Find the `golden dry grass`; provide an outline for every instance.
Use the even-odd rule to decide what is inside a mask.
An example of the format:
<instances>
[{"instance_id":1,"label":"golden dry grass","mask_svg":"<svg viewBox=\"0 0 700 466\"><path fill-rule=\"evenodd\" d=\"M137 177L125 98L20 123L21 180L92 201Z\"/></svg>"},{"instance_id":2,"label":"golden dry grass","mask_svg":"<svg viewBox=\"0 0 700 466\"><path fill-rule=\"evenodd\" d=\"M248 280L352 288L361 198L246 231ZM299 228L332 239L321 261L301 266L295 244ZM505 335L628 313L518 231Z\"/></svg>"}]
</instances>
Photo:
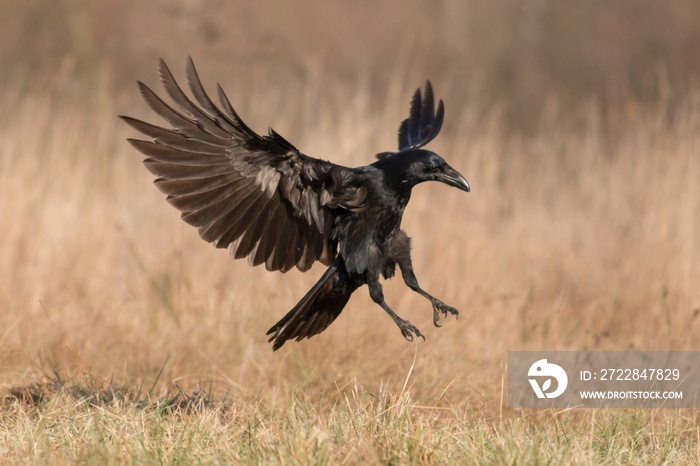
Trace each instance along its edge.
<instances>
[{"instance_id":1,"label":"golden dry grass","mask_svg":"<svg viewBox=\"0 0 700 466\"><path fill-rule=\"evenodd\" d=\"M311 286L321 272L275 274L231 260L225 252L211 248L167 205L125 137L134 135L115 118L118 113L148 115L135 95L113 100L106 86L100 84L90 98L79 100L51 89L28 96L5 91L0 119L0 205L3 239L0 249L0 386L6 395L0 416L0 453L10 462L163 463L218 462L392 464L607 463L696 464L700 424L694 411L531 412L506 409L503 388L507 351L522 349L697 349L700 266L700 94L693 95L679 108L603 110L593 103L574 116L552 104L531 136L513 136L503 130L498 108L484 116L448 99L444 132L431 146L467 177L474 189L469 195L440 185L416 187L403 226L414 239L414 264L422 286L461 310L461 317L434 329L430 305L396 279L386 283L387 302L424 332L427 342L407 343L390 319L359 289L337 322L321 335L273 353L264 334ZM259 132L269 123L307 153L351 166L372 162L373 153L393 147L396 127L406 109L410 88L399 82L377 92L361 82L336 89L312 78L302 88L270 90L256 87L228 91L232 101ZM48 396L38 404L17 399L23 386ZM189 405L173 410L167 403L180 388ZM114 399L84 396L109 393L110 387L128 395ZM437 84L438 95L449 95L457 84ZM197 404L193 393L202 390L207 403Z\"/></svg>"}]
</instances>

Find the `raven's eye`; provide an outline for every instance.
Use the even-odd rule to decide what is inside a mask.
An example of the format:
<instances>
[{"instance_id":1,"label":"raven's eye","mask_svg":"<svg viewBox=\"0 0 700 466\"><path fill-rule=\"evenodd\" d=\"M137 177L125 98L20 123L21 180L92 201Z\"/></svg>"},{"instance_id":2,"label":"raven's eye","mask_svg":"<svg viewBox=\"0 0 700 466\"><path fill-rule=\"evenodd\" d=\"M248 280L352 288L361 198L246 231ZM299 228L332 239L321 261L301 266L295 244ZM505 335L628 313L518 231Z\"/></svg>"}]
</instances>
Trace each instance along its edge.
<instances>
[{"instance_id":1,"label":"raven's eye","mask_svg":"<svg viewBox=\"0 0 700 466\"><path fill-rule=\"evenodd\" d=\"M428 171L433 172L437 172L441 169L440 168L437 164L432 163L428 165Z\"/></svg>"}]
</instances>

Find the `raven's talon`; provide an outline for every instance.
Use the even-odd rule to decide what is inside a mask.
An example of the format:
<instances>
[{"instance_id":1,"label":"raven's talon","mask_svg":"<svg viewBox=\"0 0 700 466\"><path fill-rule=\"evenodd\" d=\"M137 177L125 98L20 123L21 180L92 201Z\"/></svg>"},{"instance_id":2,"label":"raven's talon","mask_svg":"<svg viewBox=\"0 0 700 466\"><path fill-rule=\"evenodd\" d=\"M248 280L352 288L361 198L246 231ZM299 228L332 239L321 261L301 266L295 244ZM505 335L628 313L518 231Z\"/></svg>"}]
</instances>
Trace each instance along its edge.
<instances>
[{"instance_id":1,"label":"raven's talon","mask_svg":"<svg viewBox=\"0 0 700 466\"><path fill-rule=\"evenodd\" d=\"M435 306L433 306L434 312L434 318L433 320L434 326L440 328L441 326L442 325L438 324L439 316L439 311L437 307Z\"/></svg>"},{"instance_id":2,"label":"raven's talon","mask_svg":"<svg viewBox=\"0 0 700 466\"><path fill-rule=\"evenodd\" d=\"M402 323L397 323L405 339L410 342L413 342L414 338L414 335L420 337L425 341L425 337L416 326L407 321L400 322Z\"/></svg>"},{"instance_id":3,"label":"raven's talon","mask_svg":"<svg viewBox=\"0 0 700 466\"><path fill-rule=\"evenodd\" d=\"M441 301L436 299L432 302L434 313L434 324L437 328L442 326L438 324L439 315L440 311L446 318L450 314L454 315L457 320L459 315L459 310L447 305Z\"/></svg>"}]
</instances>

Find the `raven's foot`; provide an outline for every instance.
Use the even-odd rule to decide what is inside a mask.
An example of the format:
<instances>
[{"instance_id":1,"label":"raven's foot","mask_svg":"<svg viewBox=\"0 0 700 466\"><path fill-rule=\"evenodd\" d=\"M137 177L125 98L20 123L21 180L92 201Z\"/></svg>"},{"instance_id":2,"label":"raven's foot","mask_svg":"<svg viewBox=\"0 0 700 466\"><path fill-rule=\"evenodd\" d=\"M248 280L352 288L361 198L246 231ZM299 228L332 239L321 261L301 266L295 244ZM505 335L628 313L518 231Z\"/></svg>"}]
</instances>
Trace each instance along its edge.
<instances>
[{"instance_id":1,"label":"raven's foot","mask_svg":"<svg viewBox=\"0 0 700 466\"><path fill-rule=\"evenodd\" d=\"M448 314L451 314L458 318L459 313L457 309L447 305L438 299L434 298L430 300L433 306L434 316L434 324L437 328L442 326L438 324L439 314L442 313L446 318Z\"/></svg>"},{"instance_id":2,"label":"raven's foot","mask_svg":"<svg viewBox=\"0 0 700 466\"><path fill-rule=\"evenodd\" d=\"M398 318L395 321L397 325L401 331L404 338L410 342L413 342L414 336L421 337L425 342L425 338L418 328L408 321Z\"/></svg>"}]
</instances>

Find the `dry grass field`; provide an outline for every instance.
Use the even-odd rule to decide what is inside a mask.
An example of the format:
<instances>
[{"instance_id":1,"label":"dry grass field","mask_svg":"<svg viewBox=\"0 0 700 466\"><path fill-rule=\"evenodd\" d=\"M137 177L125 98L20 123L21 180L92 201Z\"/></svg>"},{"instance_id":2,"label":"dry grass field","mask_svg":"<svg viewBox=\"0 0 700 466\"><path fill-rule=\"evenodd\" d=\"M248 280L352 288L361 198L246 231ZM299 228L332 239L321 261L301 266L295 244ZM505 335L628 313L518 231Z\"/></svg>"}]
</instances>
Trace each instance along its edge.
<instances>
[{"instance_id":1,"label":"dry grass field","mask_svg":"<svg viewBox=\"0 0 700 466\"><path fill-rule=\"evenodd\" d=\"M593 104L581 111L576 125L568 125L554 104L533 135L505 137L498 110L482 116L447 102L448 114L443 134L431 145L467 177L474 189L469 195L440 185L417 187L403 225L414 238L414 263L423 286L461 310L461 317L434 329L429 305L397 280L387 282L387 301L424 331L427 342L406 343L391 320L359 289L337 322L323 334L273 353L263 334L313 283L322 269L281 274L250 267L205 244L164 201L136 153L123 139L134 135L115 118L118 113L147 111L136 95L114 100L103 86L82 101L50 89L30 96L5 92L0 128L0 203L3 237L0 270L0 382L4 395L0 416L0 455L10 463L192 463L453 464L484 463L697 464L700 423L695 411L508 411L503 388L508 349L691 349L698 348L700 260L697 237L700 225L700 94L673 111L662 106L644 113L632 107L606 114ZM306 152L349 165L370 163L375 152L393 146L396 125L406 110L410 88L397 82L378 97L360 83L336 95L321 82L288 92L290 108L301 108L291 123L275 109L283 98L259 88L245 89L241 114L263 131L265 118ZM302 104L314 89L320 89L316 108Z\"/></svg>"},{"instance_id":2,"label":"dry grass field","mask_svg":"<svg viewBox=\"0 0 700 466\"><path fill-rule=\"evenodd\" d=\"M52 16L42 4L0 3L16 21L0 33L8 47L0 53L0 64L22 62L0 79L0 464L699 464L700 418L696 410L509 410L505 391L507 355L511 350L696 350L700 346L700 92L692 78L698 62L693 44L696 5L663 10L676 27L655 28L657 3L645 1L635 24L613 21L635 10L634 2L619 2L617 7L526 9L514 0L505 7L445 8L414 23L415 36L397 34L414 13L425 14L423 3L384 1L377 17L315 1L329 22L263 1L260 12L240 6L234 18L221 2L144 3L143 12L108 1L61 1L63 17ZM324 267L282 274L251 267L204 243L167 203L126 138L137 136L116 117L122 113L155 121L131 81L138 78L157 88L155 52L165 54L176 77L182 81L186 54L192 54L208 90L220 79L238 113L259 133L271 126L307 154L351 166L372 163L376 152L393 149L412 91L429 77L447 106L443 132L429 145L467 178L473 189L469 194L437 184L417 186L402 225L413 239L414 266L422 287L462 311L433 328L430 304L395 279L385 282L386 302L425 333L426 340L409 343L363 288L357 291L337 321L322 334L273 353L264 333L316 282ZM569 56L586 30L572 27L583 14L600 28L581 54L593 61L582 65ZM609 83L606 62L623 76L608 94L585 91ZM642 33L658 54L646 60L635 39ZM224 13L201 22L200 7L213 4ZM650 76L634 68L667 58ZM390 35L408 39L393 52ZM478 62L499 74L471 70ZM156 12L164 23L146 27ZM550 42L536 59L527 54ZM358 2L360 12L375 2Z\"/></svg>"}]
</instances>

